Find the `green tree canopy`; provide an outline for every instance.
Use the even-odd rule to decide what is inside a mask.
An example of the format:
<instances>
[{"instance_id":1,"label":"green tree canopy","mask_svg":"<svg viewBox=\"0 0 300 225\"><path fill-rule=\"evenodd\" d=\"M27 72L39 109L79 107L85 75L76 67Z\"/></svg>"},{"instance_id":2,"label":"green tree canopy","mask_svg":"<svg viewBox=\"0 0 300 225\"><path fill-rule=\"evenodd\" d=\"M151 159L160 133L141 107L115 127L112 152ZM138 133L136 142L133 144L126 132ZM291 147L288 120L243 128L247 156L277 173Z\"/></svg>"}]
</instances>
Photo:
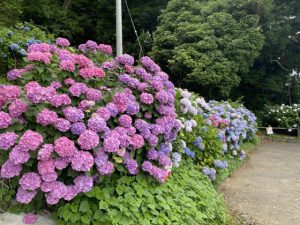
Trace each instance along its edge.
<instances>
[{"instance_id":1,"label":"green tree canopy","mask_svg":"<svg viewBox=\"0 0 300 225\"><path fill-rule=\"evenodd\" d=\"M175 0L171 0L160 17L159 25L154 36L154 42L152 54L171 75L174 82L181 86L188 86L200 92L203 96L214 97L225 97L229 95L232 88L238 85L240 79L238 74L247 72L254 60L258 55L263 45L264 39L259 23L260 14L264 10L262 1L254 0L212 0L208 1L200 0L189 0L185 1Z\"/></svg>"},{"instance_id":2,"label":"green tree canopy","mask_svg":"<svg viewBox=\"0 0 300 225\"><path fill-rule=\"evenodd\" d=\"M291 100L292 103L300 103L300 87L295 75L292 78L288 76L294 69L299 73L300 65L300 2L292 0L280 1L282 0L272 0L269 10L264 17L261 17L260 23L264 32L265 42L261 55L255 60L254 66L250 69L249 73L242 74L240 86L234 91L234 97L243 96L247 107L253 110L259 111L263 108L265 104L280 104L284 103L289 104L289 90L290 88ZM292 87L288 87L290 83ZM298 77L299 82L300 77Z\"/></svg>"}]
</instances>

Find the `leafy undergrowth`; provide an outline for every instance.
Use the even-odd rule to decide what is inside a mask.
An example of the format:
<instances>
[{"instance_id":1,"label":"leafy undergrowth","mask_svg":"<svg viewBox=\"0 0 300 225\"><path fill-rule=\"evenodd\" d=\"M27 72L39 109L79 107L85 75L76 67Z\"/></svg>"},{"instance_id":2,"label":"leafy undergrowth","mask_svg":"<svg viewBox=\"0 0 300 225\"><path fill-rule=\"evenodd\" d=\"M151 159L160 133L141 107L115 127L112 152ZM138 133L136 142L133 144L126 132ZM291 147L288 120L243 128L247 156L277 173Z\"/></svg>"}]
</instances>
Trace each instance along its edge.
<instances>
[{"instance_id":1,"label":"leafy undergrowth","mask_svg":"<svg viewBox=\"0 0 300 225\"><path fill-rule=\"evenodd\" d=\"M225 155L226 160L228 163L228 168L224 170L222 170L220 174L219 172L218 175L214 183L216 189L219 189L220 185L237 169L242 165L243 165L248 158L249 153L257 147L261 142L261 138L260 136L256 136L253 142L246 142L241 145L241 149L244 150L247 154L247 155L246 159L242 160L235 160L237 159L229 155Z\"/></svg>"},{"instance_id":2,"label":"leafy undergrowth","mask_svg":"<svg viewBox=\"0 0 300 225\"><path fill-rule=\"evenodd\" d=\"M58 208L54 216L58 225L109 224L141 224L145 225L150 224L188 224L192 225L207 224L231 224L230 215L225 205L223 198L214 188L210 180L198 170L198 169L190 160L183 163L181 167L175 171L166 183L159 185L151 178L141 175L128 177L124 176L120 178L115 175L111 177L107 177L97 186L92 189L89 193L79 196L73 201Z\"/></svg>"}]
</instances>

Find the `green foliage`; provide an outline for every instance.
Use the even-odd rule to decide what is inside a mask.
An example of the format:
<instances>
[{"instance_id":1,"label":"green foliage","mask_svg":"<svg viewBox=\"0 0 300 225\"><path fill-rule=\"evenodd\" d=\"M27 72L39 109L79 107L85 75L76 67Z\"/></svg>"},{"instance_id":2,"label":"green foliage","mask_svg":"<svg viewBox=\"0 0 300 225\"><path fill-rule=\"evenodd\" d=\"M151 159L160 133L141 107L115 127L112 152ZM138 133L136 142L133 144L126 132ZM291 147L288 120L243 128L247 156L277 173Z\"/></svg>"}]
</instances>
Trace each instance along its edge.
<instances>
[{"instance_id":1,"label":"green foliage","mask_svg":"<svg viewBox=\"0 0 300 225\"><path fill-rule=\"evenodd\" d=\"M58 208L57 213L53 216L58 220L57 225L98 224L153 224L189 224L193 225L204 224L228 224L229 218L227 211L222 198L214 189L208 178L201 174L191 161L187 161L181 167L177 169L167 182L158 186L152 178L148 178L142 174L135 177L123 177L113 176L109 178L105 178L98 186L93 188L93 190Z\"/></svg>"},{"instance_id":2,"label":"green foliage","mask_svg":"<svg viewBox=\"0 0 300 225\"><path fill-rule=\"evenodd\" d=\"M295 104L291 106L285 105L270 106L266 108L265 114L263 122L264 122L264 125L271 125L274 127L279 126L277 127L293 128L297 128L300 123L300 105Z\"/></svg>"},{"instance_id":3,"label":"green foliage","mask_svg":"<svg viewBox=\"0 0 300 225\"><path fill-rule=\"evenodd\" d=\"M29 23L19 23L10 28L4 27L0 29L0 75L6 75L9 69L20 67L24 65L23 58L26 54L27 46L28 48L29 43L47 42L53 39L53 36L46 33L45 31L34 25ZM13 44L17 45L16 49L12 50L10 46Z\"/></svg>"},{"instance_id":4,"label":"green foliage","mask_svg":"<svg viewBox=\"0 0 300 225\"><path fill-rule=\"evenodd\" d=\"M0 27L6 26L10 26L14 25L21 20L20 19L20 18L23 11L23 0L13 0L7 1L3 0L5 1L1 1L0 14Z\"/></svg>"},{"instance_id":5,"label":"green foliage","mask_svg":"<svg viewBox=\"0 0 300 225\"><path fill-rule=\"evenodd\" d=\"M241 75L241 84L237 90L234 90L234 97L244 96L245 105L249 108L256 111L262 111L265 105L283 104L281 103L289 104L289 91L291 94L291 103L300 103L300 89L299 82L292 81L291 85L289 85L289 75L292 71L294 69L300 68L299 40L300 41L298 32L300 23L300 2L291 0L284 1L278 0L273 0L271 1L266 1L265 7L268 8L264 15L259 22L261 24L265 38L265 43L260 56L255 61L254 65L249 72Z\"/></svg>"},{"instance_id":6,"label":"green foliage","mask_svg":"<svg viewBox=\"0 0 300 225\"><path fill-rule=\"evenodd\" d=\"M195 1L191 0L187 1L170 0L166 9L160 17L160 22L154 37L154 42L152 54L169 72L174 81L180 86L185 84L195 88L202 96L217 97L224 97L228 96L232 88L238 85L239 81L238 73L247 72L253 61L258 56L263 44L263 39L262 31L258 25L259 17L259 13L256 7L260 6L260 1L253 0L249 1L236 0L234 1L225 0L202 1Z\"/></svg>"},{"instance_id":7,"label":"green foliage","mask_svg":"<svg viewBox=\"0 0 300 225\"><path fill-rule=\"evenodd\" d=\"M42 0L36 1L28 0L24 0L23 17L24 21L32 20L37 24L45 27L58 36L68 37L74 44L79 44L84 42L89 39L102 43L115 45L115 2L110 0L78 0L74 1L66 0ZM128 3L136 29L141 38L142 43L146 51L151 49L151 40L148 35L152 36L157 24L157 18L168 1L166 0L153 0L149 1L143 0L129 0ZM133 54L139 53L139 48L137 44L135 33L131 23L130 18L125 6L123 0L123 25L124 46L125 52L129 52Z\"/></svg>"}]
</instances>

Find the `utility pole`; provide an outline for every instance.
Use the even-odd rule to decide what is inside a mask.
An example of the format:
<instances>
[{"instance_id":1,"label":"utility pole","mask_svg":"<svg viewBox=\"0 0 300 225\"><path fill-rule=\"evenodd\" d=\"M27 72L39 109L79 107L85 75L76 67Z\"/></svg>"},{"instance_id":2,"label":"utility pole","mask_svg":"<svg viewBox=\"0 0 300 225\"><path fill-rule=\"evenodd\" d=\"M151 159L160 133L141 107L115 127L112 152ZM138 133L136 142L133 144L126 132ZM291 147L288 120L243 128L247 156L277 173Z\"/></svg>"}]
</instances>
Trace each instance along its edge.
<instances>
[{"instance_id":1,"label":"utility pole","mask_svg":"<svg viewBox=\"0 0 300 225\"><path fill-rule=\"evenodd\" d=\"M116 0L116 40L117 56L122 55L123 53L123 46L122 29L122 0Z\"/></svg>"}]
</instances>

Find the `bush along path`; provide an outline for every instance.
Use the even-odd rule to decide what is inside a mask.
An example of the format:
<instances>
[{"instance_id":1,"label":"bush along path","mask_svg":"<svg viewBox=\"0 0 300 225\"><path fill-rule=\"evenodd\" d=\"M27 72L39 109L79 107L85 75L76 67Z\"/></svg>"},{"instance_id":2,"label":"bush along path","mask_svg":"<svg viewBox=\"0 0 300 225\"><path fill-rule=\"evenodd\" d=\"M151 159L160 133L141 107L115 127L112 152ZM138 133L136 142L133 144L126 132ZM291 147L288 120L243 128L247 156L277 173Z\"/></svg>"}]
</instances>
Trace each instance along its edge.
<instances>
[{"instance_id":1,"label":"bush along path","mask_svg":"<svg viewBox=\"0 0 300 225\"><path fill-rule=\"evenodd\" d=\"M166 73L147 56L136 62L132 56L126 54L113 58L111 46L89 41L77 48L71 47L68 39L58 38L54 44L36 43L29 45L23 62L24 67L10 70L7 74L10 84L0 86L0 182L0 210L16 213L26 212L23 222L30 225L36 222L35 214L47 209L58 224L199 224L229 224L230 220L222 199L214 189L212 183L222 174L228 170L228 162L243 161L247 154L240 148L241 144L255 140L256 117L239 103L206 101L199 96L186 90L176 89Z\"/></svg>"}]
</instances>

